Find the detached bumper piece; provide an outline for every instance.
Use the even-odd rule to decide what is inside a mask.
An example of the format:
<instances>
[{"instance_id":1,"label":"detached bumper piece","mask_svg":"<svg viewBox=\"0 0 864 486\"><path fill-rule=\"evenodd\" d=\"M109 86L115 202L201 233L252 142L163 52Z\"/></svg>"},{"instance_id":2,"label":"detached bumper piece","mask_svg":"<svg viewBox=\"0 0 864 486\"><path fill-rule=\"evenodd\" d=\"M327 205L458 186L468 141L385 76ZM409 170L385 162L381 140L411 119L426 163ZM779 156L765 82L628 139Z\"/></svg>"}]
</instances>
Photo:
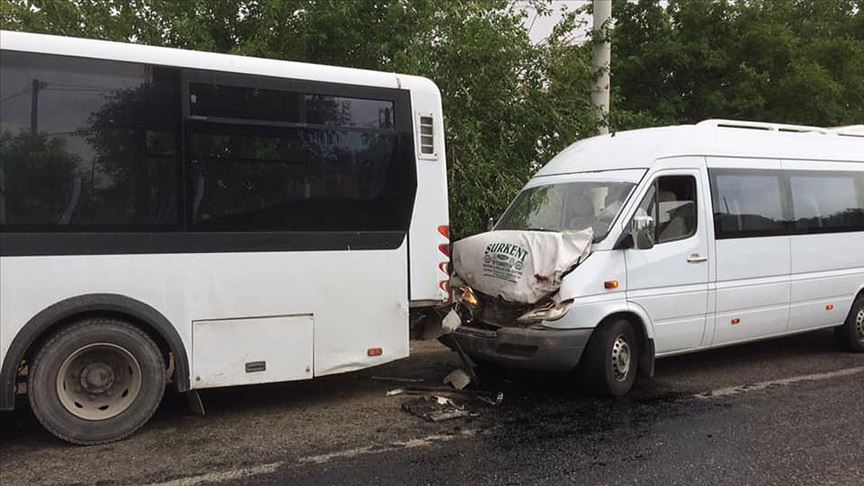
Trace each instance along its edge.
<instances>
[{"instance_id":1,"label":"detached bumper piece","mask_svg":"<svg viewBox=\"0 0 864 486\"><path fill-rule=\"evenodd\" d=\"M517 368L524 368L551 371L567 371L576 367L591 335L592 329L559 330L551 329L501 328L494 330L482 329L468 325L462 325L449 336L456 340L462 348L470 357Z\"/></svg>"}]
</instances>

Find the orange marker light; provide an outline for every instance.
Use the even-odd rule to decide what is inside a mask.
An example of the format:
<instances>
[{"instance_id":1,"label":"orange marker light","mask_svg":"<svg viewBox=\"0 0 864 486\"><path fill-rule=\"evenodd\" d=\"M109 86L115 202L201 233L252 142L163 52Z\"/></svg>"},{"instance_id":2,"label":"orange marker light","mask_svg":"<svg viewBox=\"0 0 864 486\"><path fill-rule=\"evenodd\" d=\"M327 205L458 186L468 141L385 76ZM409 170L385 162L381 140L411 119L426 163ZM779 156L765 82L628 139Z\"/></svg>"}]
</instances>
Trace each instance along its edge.
<instances>
[{"instance_id":1,"label":"orange marker light","mask_svg":"<svg viewBox=\"0 0 864 486\"><path fill-rule=\"evenodd\" d=\"M828 304L825 306L825 310L828 311L830 311L834 309L834 305L832 304Z\"/></svg>"},{"instance_id":2,"label":"orange marker light","mask_svg":"<svg viewBox=\"0 0 864 486\"><path fill-rule=\"evenodd\" d=\"M740 318L734 318L731 320L731 324L733 325L737 325L741 323Z\"/></svg>"},{"instance_id":3,"label":"orange marker light","mask_svg":"<svg viewBox=\"0 0 864 486\"><path fill-rule=\"evenodd\" d=\"M381 356L383 353L382 348L369 348L367 351L367 355L370 357Z\"/></svg>"},{"instance_id":4,"label":"orange marker light","mask_svg":"<svg viewBox=\"0 0 864 486\"><path fill-rule=\"evenodd\" d=\"M616 289L620 286L619 281L615 280L604 281L604 288L607 289Z\"/></svg>"},{"instance_id":5,"label":"orange marker light","mask_svg":"<svg viewBox=\"0 0 864 486\"><path fill-rule=\"evenodd\" d=\"M438 232L443 236L449 240L450 236L450 227L447 225L440 225L442 226L438 226Z\"/></svg>"}]
</instances>

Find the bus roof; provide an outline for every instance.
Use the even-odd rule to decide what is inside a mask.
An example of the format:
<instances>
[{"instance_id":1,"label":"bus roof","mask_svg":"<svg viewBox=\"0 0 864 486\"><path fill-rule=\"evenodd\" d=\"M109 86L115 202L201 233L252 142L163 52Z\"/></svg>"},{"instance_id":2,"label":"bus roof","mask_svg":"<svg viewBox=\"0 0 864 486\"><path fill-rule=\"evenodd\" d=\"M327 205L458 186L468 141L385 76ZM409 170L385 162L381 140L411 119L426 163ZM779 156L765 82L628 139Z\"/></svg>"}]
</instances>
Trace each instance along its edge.
<instances>
[{"instance_id":1,"label":"bus roof","mask_svg":"<svg viewBox=\"0 0 864 486\"><path fill-rule=\"evenodd\" d=\"M745 127L747 122L742 122L742 126L719 126L715 123L704 122L696 125L671 126L633 130L594 137L574 143L557 155L536 174L540 176L580 172L632 169L648 169L656 159L678 156L693 156L741 157L820 161L847 161L864 162L864 137L839 135L829 130L824 133L811 131L798 133Z\"/></svg>"},{"instance_id":2,"label":"bus roof","mask_svg":"<svg viewBox=\"0 0 864 486\"><path fill-rule=\"evenodd\" d=\"M389 88L433 88L437 94L437 88L432 81L422 77L359 69L207 52L118 42L0 30L0 47L5 50L72 56L218 71L256 75Z\"/></svg>"}]
</instances>

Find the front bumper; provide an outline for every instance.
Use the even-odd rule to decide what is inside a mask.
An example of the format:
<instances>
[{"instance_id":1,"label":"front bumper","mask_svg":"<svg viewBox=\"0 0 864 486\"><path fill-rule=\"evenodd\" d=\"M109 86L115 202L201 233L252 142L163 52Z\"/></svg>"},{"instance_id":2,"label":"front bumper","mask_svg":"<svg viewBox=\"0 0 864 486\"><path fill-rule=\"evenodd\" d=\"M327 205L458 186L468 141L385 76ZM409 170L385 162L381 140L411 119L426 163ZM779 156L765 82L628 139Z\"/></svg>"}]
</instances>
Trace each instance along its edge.
<instances>
[{"instance_id":1,"label":"front bumper","mask_svg":"<svg viewBox=\"0 0 864 486\"><path fill-rule=\"evenodd\" d=\"M576 329L562 330L552 329L500 328L496 330L482 329L463 324L450 335L470 357L504 365L509 367L553 371L567 371L576 367L594 329Z\"/></svg>"}]
</instances>

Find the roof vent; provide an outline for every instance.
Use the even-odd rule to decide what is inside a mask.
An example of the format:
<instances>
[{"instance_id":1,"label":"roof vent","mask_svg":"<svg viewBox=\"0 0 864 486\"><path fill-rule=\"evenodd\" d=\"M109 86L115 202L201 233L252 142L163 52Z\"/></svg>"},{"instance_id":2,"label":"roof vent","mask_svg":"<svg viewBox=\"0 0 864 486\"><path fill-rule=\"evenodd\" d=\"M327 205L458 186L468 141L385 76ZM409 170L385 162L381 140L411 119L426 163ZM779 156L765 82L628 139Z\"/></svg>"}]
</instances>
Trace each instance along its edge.
<instances>
[{"instance_id":1,"label":"roof vent","mask_svg":"<svg viewBox=\"0 0 864 486\"><path fill-rule=\"evenodd\" d=\"M717 119L709 119L697 123L698 126L705 126L727 128L752 129L777 132L796 133L810 133L827 134L830 132L824 128L811 126L771 123L748 121Z\"/></svg>"}]
</instances>

